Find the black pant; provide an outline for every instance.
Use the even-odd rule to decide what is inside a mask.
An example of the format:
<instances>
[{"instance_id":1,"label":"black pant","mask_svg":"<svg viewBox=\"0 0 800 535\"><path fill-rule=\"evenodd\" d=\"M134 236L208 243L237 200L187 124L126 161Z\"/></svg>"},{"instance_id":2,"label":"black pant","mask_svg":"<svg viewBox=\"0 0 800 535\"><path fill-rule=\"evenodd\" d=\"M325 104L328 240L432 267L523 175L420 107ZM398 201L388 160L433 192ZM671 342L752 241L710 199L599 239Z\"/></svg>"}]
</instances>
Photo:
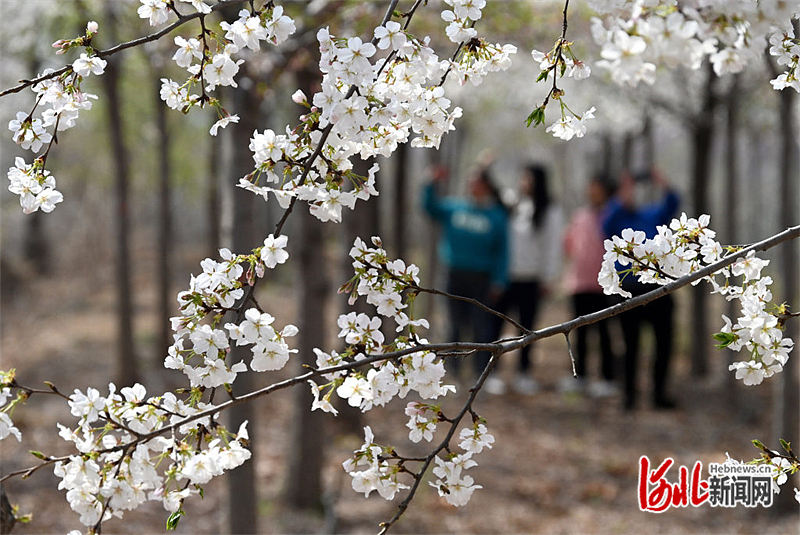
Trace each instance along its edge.
<instances>
[{"instance_id":1,"label":"black pant","mask_svg":"<svg viewBox=\"0 0 800 535\"><path fill-rule=\"evenodd\" d=\"M513 309L518 310L518 322L525 328L532 330L538 309L540 297L540 283L536 281L515 281L510 284L495 307L500 312L507 315ZM530 350L532 345L528 344L520 349L519 372L526 373L531 367ZM492 338L499 338L503 323L501 319L495 317L495 331Z\"/></svg>"},{"instance_id":2,"label":"black pant","mask_svg":"<svg viewBox=\"0 0 800 535\"><path fill-rule=\"evenodd\" d=\"M587 336L589 329L596 328L599 337L601 357L601 369L602 377L607 381L612 381L614 377L614 357L611 347L608 320L603 320L594 324L578 328L575 333L576 347L575 357L576 361L576 374L582 378L586 376ZM577 293L572 296L573 309L576 317L592 313L607 308L611 304L607 296L601 293Z\"/></svg>"},{"instance_id":3,"label":"black pant","mask_svg":"<svg viewBox=\"0 0 800 535\"><path fill-rule=\"evenodd\" d=\"M654 402L658 403L666 400L666 388L672 351L673 335L673 313L674 303L671 295L667 295L651 302L646 305L632 309L620 315L621 324L626 347L625 354L625 402L627 407L632 407L635 403L637 394L636 379L638 368L639 339L642 324L646 322L651 324L653 328L655 341L655 357L653 369ZM634 297L650 290L656 286L650 286L634 293Z\"/></svg>"},{"instance_id":4,"label":"black pant","mask_svg":"<svg viewBox=\"0 0 800 535\"><path fill-rule=\"evenodd\" d=\"M475 305L464 301L449 299L448 306L450 321L450 332L449 341L453 342L462 341L474 341L480 343L493 342L493 316ZM447 292L452 294L474 299L488 305L488 300L490 285L490 276L487 272L451 269L448 273ZM479 375L489 362L490 356L489 352L481 351L471 357L474 363L475 370ZM454 372L458 375L460 368L461 358L448 359Z\"/></svg>"}]
</instances>

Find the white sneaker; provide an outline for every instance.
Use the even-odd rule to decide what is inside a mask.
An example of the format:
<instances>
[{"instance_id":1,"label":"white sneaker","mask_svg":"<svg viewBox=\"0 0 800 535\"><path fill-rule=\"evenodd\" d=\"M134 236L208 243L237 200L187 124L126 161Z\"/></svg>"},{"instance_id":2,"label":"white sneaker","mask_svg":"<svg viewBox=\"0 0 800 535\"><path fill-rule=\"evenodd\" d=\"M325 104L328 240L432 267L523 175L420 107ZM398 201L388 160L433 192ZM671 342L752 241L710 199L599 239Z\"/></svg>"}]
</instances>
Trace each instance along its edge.
<instances>
[{"instance_id":1,"label":"white sneaker","mask_svg":"<svg viewBox=\"0 0 800 535\"><path fill-rule=\"evenodd\" d=\"M618 389L615 384L609 381L601 380L590 384L588 388L588 394L594 398L606 398L614 396L618 393Z\"/></svg>"},{"instance_id":2,"label":"white sneaker","mask_svg":"<svg viewBox=\"0 0 800 535\"><path fill-rule=\"evenodd\" d=\"M487 392L493 395L501 395L505 394L507 389L505 383L502 378L494 377L490 377L485 380L484 387Z\"/></svg>"},{"instance_id":3,"label":"white sneaker","mask_svg":"<svg viewBox=\"0 0 800 535\"><path fill-rule=\"evenodd\" d=\"M515 393L525 395L532 395L537 393L540 389L538 382L533 378L526 376L516 376L513 382L512 386Z\"/></svg>"},{"instance_id":4,"label":"white sneaker","mask_svg":"<svg viewBox=\"0 0 800 535\"><path fill-rule=\"evenodd\" d=\"M586 380L581 377L575 377L570 375L562 378L558 384L558 391L562 393L583 393L586 389Z\"/></svg>"}]
</instances>

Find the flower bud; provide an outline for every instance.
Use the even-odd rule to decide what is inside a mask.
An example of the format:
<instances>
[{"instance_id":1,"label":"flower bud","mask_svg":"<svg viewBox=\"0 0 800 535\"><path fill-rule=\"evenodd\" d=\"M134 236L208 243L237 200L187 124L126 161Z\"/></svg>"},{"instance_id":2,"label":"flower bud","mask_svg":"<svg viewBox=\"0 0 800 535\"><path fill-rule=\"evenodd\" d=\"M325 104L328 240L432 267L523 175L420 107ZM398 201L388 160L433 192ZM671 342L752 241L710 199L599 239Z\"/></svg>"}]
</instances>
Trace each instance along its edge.
<instances>
[{"instance_id":1,"label":"flower bud","mask_svg":"<svg viewBox=\"0 0 800 535\"><path fill-rule=\"evenodd\" d=\"M303 104L307 102L307 98L305 94L302 90L299 89L293 93L292 98L293 101L298 104Z\"/></svg>"}]
</instances>

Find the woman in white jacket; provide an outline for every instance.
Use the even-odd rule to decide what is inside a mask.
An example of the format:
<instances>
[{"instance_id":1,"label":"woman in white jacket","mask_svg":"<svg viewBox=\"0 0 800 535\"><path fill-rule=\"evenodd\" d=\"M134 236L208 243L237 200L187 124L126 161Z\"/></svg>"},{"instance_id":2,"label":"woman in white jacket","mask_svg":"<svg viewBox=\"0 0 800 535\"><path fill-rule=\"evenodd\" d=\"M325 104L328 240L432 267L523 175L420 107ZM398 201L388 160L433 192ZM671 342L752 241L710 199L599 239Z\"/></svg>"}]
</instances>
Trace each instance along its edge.
<instances>
[{"instance_id":1,"label":"woman in white jacket","mask_svg":"<svg viewBox=\"0 0 800 535\"><path fill-rule=\"evenodd\" d=\"M510 244L509 284L495 306L502 312L507 313L514 309L520 324L527 329L533 329L540 301L558 280L560 275L562 251L563 216L559 207L550 198L545 167L537 164L530 164L524 169L520 178L518 199L509 210L511 214L509 224ZM525 346L521 351L517 375L511 385L517 393L532 394L538 391L539 386L531 374L530 346ZM504 391L504 385L497 380L486 387L498 393Z\"/></svg>"}]
</instances>

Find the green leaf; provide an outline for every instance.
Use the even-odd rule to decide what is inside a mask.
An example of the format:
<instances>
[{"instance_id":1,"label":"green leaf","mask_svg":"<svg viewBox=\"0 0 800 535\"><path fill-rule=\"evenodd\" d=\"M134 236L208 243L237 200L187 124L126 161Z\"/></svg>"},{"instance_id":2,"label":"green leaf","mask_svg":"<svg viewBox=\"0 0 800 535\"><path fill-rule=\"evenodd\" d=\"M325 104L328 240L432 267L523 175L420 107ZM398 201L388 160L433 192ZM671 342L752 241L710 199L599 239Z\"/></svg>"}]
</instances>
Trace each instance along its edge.
<instances>
[{"instance_id":1,"label":"green leaf","mask_svg":"<svg viewBox=\"0 0 800 535\"><path fill-rule=\"evenodd\" d=\"M549 68L545 70L541 71L536 80L536 82L545 81L547 81L548 76L549 72Z\"/></svg>"},{"instance_id":2,"label":"green leaf","mask_svg":"<svg viewBox=\"0 0 800 535\"><path fill-rule=\"evenodd\" d=\"M42 452L34 450L30 450L29 453L38 459L43 460L47 460L47 456L45 456Z\"/></svg>"},{"instance_id":3,"label":"green leaf","mask_svg":"<svg viewBox=\"0 0 800 535\"><path fill-rule=\"evenodd\" d=\"M540 124L544 123L545 119L544 107L540 107L533 110L526 120L527 127L529 127L533 124L534 127Z\"/></svg>"},{"instance_id":4,"label":"green leaf","mask_svg":"<svg viewBox=\"0 0 800 535\"><path fill-rule=\"evenodd\" d=\"M721 343L715 345L715 347L720 348L724 348L734 342L736 337L733 333L719 332L713 334L713 338Z\"/></svg>"},{"instance_id":5,"label":"green leaf","mask_svg":"<svg viewBox=\"0 0 800 535\"><path fill-rule=\"evenodd\" d=\"M174 512L168 517L166 524L166 529L169 531L173 531L176 529L181 516L182 516L186 513L181 509Z\"/></svg>"},{"instance_id":6,"label":"green leaf","mask_svg":"<svg viewBox=\"0 0 800 535\"><path fill-rule=\"evenodd\" d=\"M757 448L763 451L766 451L766 447L764 445L761 441L757 439L754 439L750 442Z\"/></svg>"},{"instance_id":7,"label":"green leaf","mask_svg":"<svg viewBox=\"0 0 800 535\"><path fill-rule=\"evenodd\" d=\"M792 452L790 443L786 441L783 439L779 439L781 445L786 452Z\"/></svg>"}]
</instances>

